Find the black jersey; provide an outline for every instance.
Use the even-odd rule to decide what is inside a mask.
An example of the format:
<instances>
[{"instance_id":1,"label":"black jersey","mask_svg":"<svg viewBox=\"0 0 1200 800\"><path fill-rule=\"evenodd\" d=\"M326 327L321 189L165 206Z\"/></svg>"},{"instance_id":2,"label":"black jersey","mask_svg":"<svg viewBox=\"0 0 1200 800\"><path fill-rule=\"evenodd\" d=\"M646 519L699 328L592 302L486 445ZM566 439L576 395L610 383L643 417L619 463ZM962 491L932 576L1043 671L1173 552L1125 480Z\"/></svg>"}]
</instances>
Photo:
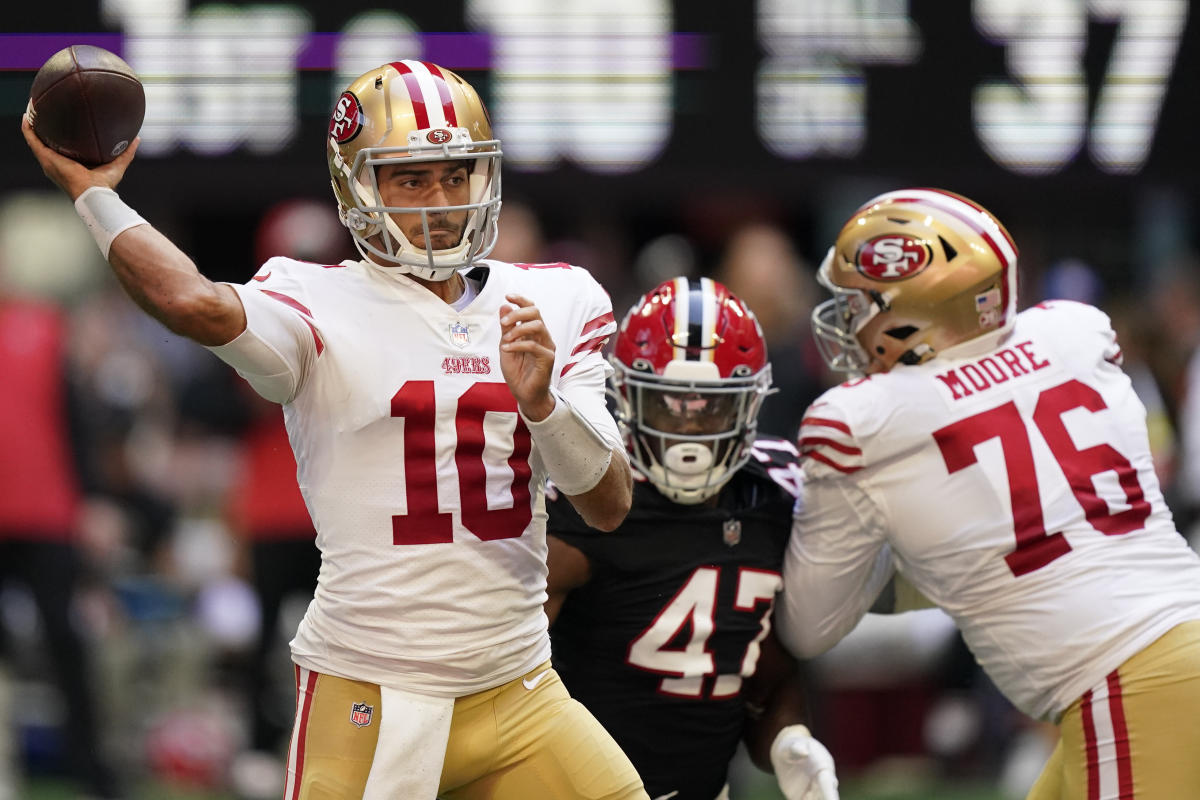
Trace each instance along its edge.
<instances>
[{"instance_id":1,"label":"black jersey","mask_svg":"<svg viewBox=\"0 0 1200 800\"><path fill-rule=\"evenodd\" d=\"M745 711L740 691L743 678L753 674L775 594L781 587L781 570L799 478L798 453L788 441L764 437L755 442L752 458L719 493L717 505L679 505L665 498L646 480L635 482L632 510L617 531L602 533L587 527L565 498L547 499L548 531L583 552L590 561L591 579L569 593L551 631L554 664L573 696L585 704L620 744L639 772L651 798L676 792L675 800L713 800L726 782L727 767L741 738Z\"/></svg>"}]
</instances>

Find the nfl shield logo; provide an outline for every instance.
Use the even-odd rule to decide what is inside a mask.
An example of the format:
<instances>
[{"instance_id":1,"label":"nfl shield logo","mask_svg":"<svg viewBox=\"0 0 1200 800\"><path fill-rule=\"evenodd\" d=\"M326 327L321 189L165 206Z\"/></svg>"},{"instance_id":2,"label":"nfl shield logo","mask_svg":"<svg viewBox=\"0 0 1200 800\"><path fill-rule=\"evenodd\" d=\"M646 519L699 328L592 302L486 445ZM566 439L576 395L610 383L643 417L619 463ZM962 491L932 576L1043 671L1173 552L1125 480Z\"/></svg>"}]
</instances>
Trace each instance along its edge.
<instances>
[{"instance_id":1,"label":"nfl shield logo","mask_svg":"<svg viewBox=\"0 0 1200 800\"><path fill-rule=\"evenodd\" d=\"M741 530L742 526L740 521L735 519L725 520L723 527L723 540L726 545L732 547L737 545L741 540Z\"/></svg>"},{"instance_id":2,"label":"nfl shield logo","mask_svg":"<svg viewBox=\"0 0 1200 800\"><path fill-rule=\"evenodd\" d=\"M457 321L449 324L450 341L460 349L466 347L470 342L469 326Z\"/></svg>"},{"instance_id":3,"label":"nfl shield logo","mask_svg":"<svg viewBox=\"0 0 1200 800\"><path fill-rule=\"evenodd\" d=\"M370 724L373 713L373 707L365 703L353 703L350 717L350 721L356 726L361 728Z\"/></svg>"}]
</instances>

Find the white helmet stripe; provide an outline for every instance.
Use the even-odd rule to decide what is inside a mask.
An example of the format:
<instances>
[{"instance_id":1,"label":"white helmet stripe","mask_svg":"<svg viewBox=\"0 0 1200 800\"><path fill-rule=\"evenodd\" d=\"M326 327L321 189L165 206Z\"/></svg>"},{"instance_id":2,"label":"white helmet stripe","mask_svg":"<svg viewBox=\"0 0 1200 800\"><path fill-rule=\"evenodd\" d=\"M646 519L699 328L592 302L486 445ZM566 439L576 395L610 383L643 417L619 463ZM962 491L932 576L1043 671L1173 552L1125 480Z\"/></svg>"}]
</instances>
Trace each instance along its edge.
<instances>
[{"instance_id":1,"label":"white helmet stripe","mask_svg":"<svg viewBox=\"0 0 1200 800\"><path fill-rule=\"evenodd\" d=\"M674 329L671 334L674 345L674 360L685 360L687 352L690 304L689 280L685 277L674 278Z\"/></svg>"},{"instance_id":2,"label":"white helmet stripe","mask_svg":"<svg viewBox=\"0 0 1200 800\"><path fill-rule=\"evenodd\" d=\"M700 283L702 317L699 328L701 336L697 344L701 344L700 360L711 362L715 360L715 347L708 347L704 345L715 342L716 314L717 310L716 294L713 281L708 278L701 278Z\"/></svg>"},{"instance_id":3,"label":"white helmet stripe","mask_svg":"<svg viewBox=\"0 0 1200 800\"><path fill-rule=\"evenodd\" d=\"M418 127L441 128L453 126L446 116L443 104L448 95L444 98L439 86L445 80L440 74L436 76L424 62L413 60L404 60L394 64L405 78L403 84L408 90L417 118Z\"/></svg>"}]
</instances>

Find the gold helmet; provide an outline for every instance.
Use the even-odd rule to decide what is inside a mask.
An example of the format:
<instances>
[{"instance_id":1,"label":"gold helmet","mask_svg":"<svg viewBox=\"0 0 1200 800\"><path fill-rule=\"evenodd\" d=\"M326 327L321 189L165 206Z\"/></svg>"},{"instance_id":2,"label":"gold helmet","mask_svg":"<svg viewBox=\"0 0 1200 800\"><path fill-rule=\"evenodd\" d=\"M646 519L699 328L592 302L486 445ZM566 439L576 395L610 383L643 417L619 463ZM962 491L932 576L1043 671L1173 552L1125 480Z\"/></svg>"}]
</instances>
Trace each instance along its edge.
<instances>
[{"instance_id":1,"label":"gold helmet","mask_svg":"<svg viewBox=\"0 0 1200 800\"><path fill-rule=\"evenodd\" d=\"M495 243L501 194L499 141L494 139L487 111L475 90L457 74L427 62L406 60L384 64L361 75L342 93L334 108L328 130L328 163L340 216L364 258L428 280L448 280L456 270L488 255ZM407 158L415 162L468 161L470 200L466 205L406 208L385 206L379 191L375 167L397 158ZM467 211L467 223L456 246L433 250L428 214ZM426 247L413 246L390 215L395 213L419 214L425 233Z\"/></svg>"},{"instance_id":2,"label":"gold helmet","mask_svg":"<svg viewBox=\"0 0 1200 800\"><path fill-rule=\"evenodd\" d=\"M987 210L965 197L938 189L922 188L888 192L867 202L846 222L818 271L818 281L833 293L833 298L818 305L812 315L814 336L824 359L832 370L859 375L887 371L897 364L920 364L947 348L993 331L1005 330L1013 324L1017 295L1017 249L1007 231Z\"/></svg>"}]
</instances>

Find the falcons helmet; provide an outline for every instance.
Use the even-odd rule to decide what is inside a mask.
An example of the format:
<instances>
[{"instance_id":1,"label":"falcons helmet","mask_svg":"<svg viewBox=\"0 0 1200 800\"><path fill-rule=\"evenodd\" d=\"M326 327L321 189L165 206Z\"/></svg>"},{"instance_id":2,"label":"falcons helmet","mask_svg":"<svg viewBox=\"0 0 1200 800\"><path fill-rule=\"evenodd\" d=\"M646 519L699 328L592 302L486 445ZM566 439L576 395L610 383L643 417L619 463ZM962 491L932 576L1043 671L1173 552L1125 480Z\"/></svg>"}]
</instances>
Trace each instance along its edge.
<instances>
[{"instance_id":1,"label":"falcons helmet","mask_svg":"<svg viewBox=\"0 0 1200 800\"><path fill-rule=\"evenodd\" d=\"M887 192L865 203L845 224L818 271L818 281L833 293L833 298L818 305L812 315L814 336L824 359L832 370L859 375L887 371L897 364L920 364L947 348L988 333L1008 329L1014 321L1017 296L1017 249L1009 233L987 210L965 197L938 189L920 188Z\"/></svg>"},{"instance_id":2,"label":"falcons helmet","mask_svg":"<svg viewBox=\"0 0 1200 800\"><path fill-rule=\"evenodd\" d=\"M634 466L672 501L694 505L716 494L749 458L761 405L771 386L771 371L761 328L752 312L720 283L712 280L680 277L665 281L643 296L628 312L619 329L614 346L612 388L617 404L617 417Z\"/></svg>"},{"instance_id":3,"label":"falcons helmet","mask_svg":"<svg viewBox=\"0 0 1200 800\"><path fill-rule=\"evenodd\" d=\"M501 194L499 141L494 139L487 111L475 90L455 73L427 62L404 60L375 67L352 82L336 103L330 121L328 135L328 163L340 216L364 258L428 280L447 280L458 269L488 255L495 243ZM417 162L464 161L468 164L470 199L466 205L406 208L385 206L380 194L375 168L397 157ZM433 250L429 233L429 214L468 211L466 227L456 246ZM414 247L390 215L398 213L419 214L425 231L426 247Z\"/></svg>"}]
</instances>

